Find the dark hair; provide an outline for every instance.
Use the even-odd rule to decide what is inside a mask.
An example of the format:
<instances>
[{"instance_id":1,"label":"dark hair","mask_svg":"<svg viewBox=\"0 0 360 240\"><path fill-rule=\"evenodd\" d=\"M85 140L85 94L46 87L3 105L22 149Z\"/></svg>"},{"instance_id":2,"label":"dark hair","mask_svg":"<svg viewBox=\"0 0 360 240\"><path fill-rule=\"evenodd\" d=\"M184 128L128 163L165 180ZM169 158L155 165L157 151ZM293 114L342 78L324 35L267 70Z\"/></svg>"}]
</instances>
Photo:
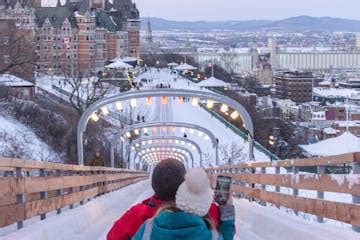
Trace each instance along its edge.
<instances>
[{"instance_id":1,"label":"dark hair","mask_svg":"<svg viewBox=\"0 0 360 240\"><path fill-rule=\"evenodd\" d=\"M155 193L159 200L164 201L174 201L176 193L178 188L184 180L184 175L185 177L186 170L184 166L180 161L173 159L168 159L162 161L154 168L152 176L152 187Z\"/></svg>"}]
</instances>

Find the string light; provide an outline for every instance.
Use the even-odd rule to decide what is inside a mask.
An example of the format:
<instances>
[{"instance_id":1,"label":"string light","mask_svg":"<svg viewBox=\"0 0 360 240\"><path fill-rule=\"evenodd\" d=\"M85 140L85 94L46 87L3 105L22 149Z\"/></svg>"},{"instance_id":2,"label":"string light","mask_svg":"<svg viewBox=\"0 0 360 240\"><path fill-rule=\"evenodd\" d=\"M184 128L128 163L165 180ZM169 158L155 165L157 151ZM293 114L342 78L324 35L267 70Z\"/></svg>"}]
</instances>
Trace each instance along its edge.
<instances>
[{"instance_id":1,"label":"string light","mask_svg":"<svg viewBox=\"0 0 360 240\"><path fill-rule=\"evenodd\" d=\"M119 111L123 110L122 103L120 102L116 102L115 105L116 109Z\"/></svg>"},{"instance_id":2,"label":"string light","mask_svg":"<svg viewBox=\"0 0 360 240\"><path fill-rule=\"evenodd\" d=\"M133 108L135 108L137 105L136 99L131 99L130 102L130 106Z\"/></svg>"},{"instance_id":3,"label":"string light","mask_svg":"<svg viewBox=\"0 0 360 240\"><path fill-rule=\"evenodd\" d=\"M228 106L226 104L222 104L221 107L220 111L224 113L228 111Z\"/></svg>"},{"instance_id":4,"label":"string light","mask_svg":"<svg viewBox=\"0 0 360 240\"><path fill-rule=\"evenodd\" d=\"M231 113L230 117L234 120L239 117L239 113L236 111L235 111Z\"/></svg>"},{"instance_id":5,"label":"string light","mask_svg":"<svg viewBox=\"0 0 360 240\"><path fill-rule=\"evenodd\" d=\"M96 122L100 119L99 118L96 113L92 113L90 117L94 122Z\"/></svg>"},{"instance_id":6,"label":"string light","mask_svg":"<svg viewBox=\"0 0 360 240\"><path fill-rule=\"evenodd\" d=\"M108 115L109 113L109 111L106 106L102 107L101 106L101 111L104 115Z\"/></svg>"},{"instance_id":7,"label":"string light","mask_svg":"<svg viewBox=\"0 0 360 240\"><path fill-rule=\"evenodd\" d=\"M168 100L167 96L162 96L161 99L161 103L164 105L166 105L168 101Z\"/></svg>"},{"instance_id":8,"label":"string light","mask_svg":"<svg viewBox=\"0 0 360 240\"><path fill-rule=\"evenodd\" d=\"M214 105L214 101L210 100L207 100L207 105L205 106L209 109L212 109Z\"/></svg>"},{"instance_id":9,"label":"string light","mask_svg":"<svg viewBox=\"0 0 360 240\"><path fill-rule=\"evenodd\" d=\"M146 97L146 105L151 106L152 104L152 97L148 96L150 97Z\"/></svg>"},{"instance_id":10,"label":"string light","mask_svg":"<svg viewBox=\"0 0 360 240\"><path fill-rule=\"evenodd\" d=\"M192 98L192 105L196 107L197 105L198 107L199 102L199 98Z\"/></svg>"}]
</instances>

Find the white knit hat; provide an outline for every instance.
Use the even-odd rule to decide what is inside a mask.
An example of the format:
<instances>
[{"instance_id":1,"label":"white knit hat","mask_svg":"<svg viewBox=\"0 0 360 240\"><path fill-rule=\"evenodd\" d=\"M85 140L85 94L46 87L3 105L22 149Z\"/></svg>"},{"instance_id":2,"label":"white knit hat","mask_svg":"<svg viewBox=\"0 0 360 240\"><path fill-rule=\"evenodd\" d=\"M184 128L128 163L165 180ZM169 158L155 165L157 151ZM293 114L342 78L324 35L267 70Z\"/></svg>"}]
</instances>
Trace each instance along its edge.
<instances>
[{"instance_id":1,"label":"white knit hat","mask_svg":"<svg viewBox=\"0 0 360 240\"><path fill-rule=\"evenodd\" d=\"M202 217L206 215L210 208L213 201L213 192L210 186L210 182L208 176L202 168L189 169L185 176L185 180L179 187L176 194L176 207L185 212L191 213Z\"/></svg>"}]
</instances>

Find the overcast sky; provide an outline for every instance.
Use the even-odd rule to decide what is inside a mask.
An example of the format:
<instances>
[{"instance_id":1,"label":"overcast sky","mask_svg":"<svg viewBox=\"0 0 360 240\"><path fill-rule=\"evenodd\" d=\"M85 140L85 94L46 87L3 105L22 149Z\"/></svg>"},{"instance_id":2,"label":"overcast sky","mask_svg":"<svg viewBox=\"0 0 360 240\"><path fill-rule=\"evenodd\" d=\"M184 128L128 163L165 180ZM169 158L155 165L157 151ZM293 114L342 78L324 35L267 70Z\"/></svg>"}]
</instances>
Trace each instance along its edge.
<instances>
[{"instance_id":1,"label":"overcast sky","mask_svg":"<svg viewBox=\"0 0 360 240\"><path fill-rule=\"evenodd\" d=\"M360 19L360 0L132 0L137 3L142 17L146 16L159 17L174 20L235 20L258 19L281 19L289 17L301 15L337 17L355 19Z\"/></svg>"}]
</instances>

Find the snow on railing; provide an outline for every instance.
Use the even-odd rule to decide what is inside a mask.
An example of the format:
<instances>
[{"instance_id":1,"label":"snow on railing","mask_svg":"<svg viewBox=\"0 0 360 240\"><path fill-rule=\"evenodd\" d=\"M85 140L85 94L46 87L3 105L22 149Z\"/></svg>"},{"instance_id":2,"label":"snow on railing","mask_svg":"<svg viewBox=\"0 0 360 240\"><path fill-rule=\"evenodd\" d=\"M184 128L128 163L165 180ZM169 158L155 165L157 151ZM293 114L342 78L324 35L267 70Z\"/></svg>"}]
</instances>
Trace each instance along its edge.
<instances>
[{"instance_id":1,"label":"snow on railing","mask_svg":"<svg viewBox=\"0 0 360 240\"><path fill-rule=\"evenodd\" d=\"M23 227L23 221L40 215L41 220L46 219L46 214L55 211L60 214L62 208L69 207L71 210L75 204L79 203L82 205L93 198L106 193L148 178L148 174L140 171L133 171L126 169L99 167L72 165L15 159L0 158L0 228L17 222L18 229Z\"/></svg>"},{"instance_id":2,"label":"snow on railing","mask_svg":"<svg viewBox=\"0 0 360 240\"><path fill-rule=\"evenodd\" d=\"M360 231L360 153L351 153L336 156L307 159L281 160L274 162L250 162L231 165L225 165L207 169L210 178L213 186L215 186L217 175L231 176L233 180L231 190L239 196L255 200L265 205L268 203L294 210L297 215L300 212L317 216L318 222L323 222L323 218L327 218L346 223L351 224L356 231ZM325 168L333 166L344 166L346 165L351 166L352 172L348 174L326 174ZM343 194L349 195L352 200L346 202L341 197L337 197L330 199L324 197L324 192L339 196ZM317 191L315 197L304 196L298 191ZM316 173L299 172L304 167L310 167L318 169Z\"/></svg>"}]
</instances>

